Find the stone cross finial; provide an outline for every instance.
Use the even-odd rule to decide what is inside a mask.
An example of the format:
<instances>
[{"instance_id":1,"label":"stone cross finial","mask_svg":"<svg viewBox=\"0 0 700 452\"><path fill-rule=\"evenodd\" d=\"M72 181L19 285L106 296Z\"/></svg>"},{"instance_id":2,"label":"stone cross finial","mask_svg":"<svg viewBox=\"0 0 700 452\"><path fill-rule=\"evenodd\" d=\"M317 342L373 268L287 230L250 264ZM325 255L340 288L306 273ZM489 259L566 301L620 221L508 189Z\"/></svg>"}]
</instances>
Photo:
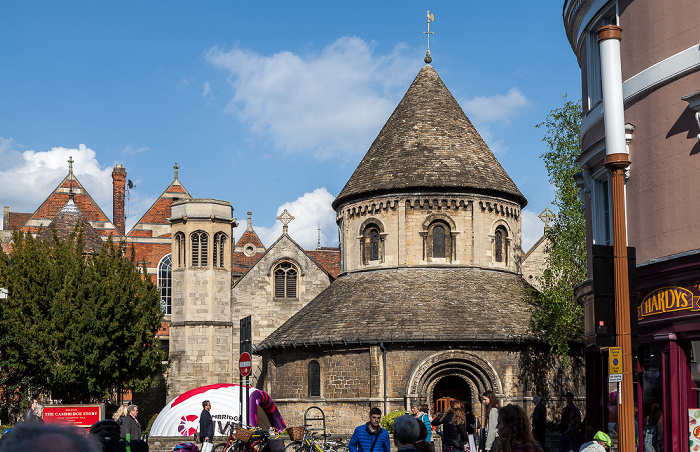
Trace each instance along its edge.
<instances>
[{"instance_id":1,"label":"stone cross finial","mask_svg":"<svg viewBox=\"0 0 700 452\"><path fill-rule=\"evenodd\" d=\"M68 162L69 164L69 175L73 176L73 165L74 161L72 158L72 156L69 156Z\"/></svg>"},{"instance_id":2,"label":"stone cross finial","mask_svg":"<svg viewBox=\"0 0 700 452\"><path fill-rule=\"evenodd\" d=\"M177 161L173 167L174 169L174 180L178 180L178 173L179 167Z\"/></svg>"},{"instance_id":3,"label":"stone cross finial","mask_svg":"<svg viewBox=\"0 0 700 452\"><path fill-rule=\"evenodd\" d=\"M282 222L283 224L283 234L288 234L288 223L295 219L295 218L288 212L286 208L281 215L276 218L278 220Z\"/></svg>"},{"instance_id":4,"label":"stone cross finial","mask_svg":"<svg viewBox=\"0 0 700 452\"><path fill-rule=\"evenodd\" d=\"M551 210L547 207L546 207L538 217L545 223L545 231L549 229L549 223L555 219L555 216Z\"/></svg>"}]
</instances>

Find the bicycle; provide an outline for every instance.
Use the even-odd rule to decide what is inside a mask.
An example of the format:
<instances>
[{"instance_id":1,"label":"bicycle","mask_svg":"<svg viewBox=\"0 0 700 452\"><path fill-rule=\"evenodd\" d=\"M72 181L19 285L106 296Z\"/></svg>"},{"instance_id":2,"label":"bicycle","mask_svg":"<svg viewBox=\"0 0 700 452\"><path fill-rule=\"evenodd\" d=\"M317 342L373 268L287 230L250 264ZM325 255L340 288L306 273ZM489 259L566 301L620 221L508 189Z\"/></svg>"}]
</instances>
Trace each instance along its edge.
<instances>
[{"instance_id":1,"label":"bicycle","mask_svg":"<svg viewBox=\"0 0 700 452\"><path fill-rule=\"evenodd\" d=\"M213 452L263 452L270 442L271 436L270 432L263 430L258 430L252 431L243 427L238 426L235 430L233 426L231 426L227 442L218 444L213 448ZM279 438L279 434L275 433L274 439Z\"/></svg>"},{"instance_id":2,"label":"bicycle","mask_svg":"<svg viewBox=\"0 0 700 452\"><path fill-rule=\"evenodd\" d=\"M304 426L304 433L301 441L292 441L285 447L284 452L349 452L348 447L344 445L340 439L334 440L327 440L331 435L325 433L321 435L325 439L321 442L317 441L316 437L316 433L310 430Z\"/></svg>"}]
</instances>

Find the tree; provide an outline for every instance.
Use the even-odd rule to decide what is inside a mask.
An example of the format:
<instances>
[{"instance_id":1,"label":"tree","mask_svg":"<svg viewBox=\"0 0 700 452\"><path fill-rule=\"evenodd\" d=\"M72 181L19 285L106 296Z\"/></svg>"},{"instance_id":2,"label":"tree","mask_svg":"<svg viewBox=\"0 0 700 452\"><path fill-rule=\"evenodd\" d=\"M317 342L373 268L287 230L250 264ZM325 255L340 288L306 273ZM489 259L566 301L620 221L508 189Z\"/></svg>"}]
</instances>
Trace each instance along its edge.
<instances>
[{"instance_id":1,"label":"tree","mask_svg":"<svg viewBox=\"0 0 700 452\"><path fill-rule=\"evenodd\" d=\"M554 220L545 235L548 240L546 250L548 255L544 275L538 279L542 290L535 297L536 310L533 319L535 329L543 332L552 352L566 356L572 341L582 341L584 309L576 300L573 288L587 278L587 267L585 217L581 208L582 202L573 176L582 170L576 160L581 150L580 135L581 113L580 103L571 102L564 96L564 106L551 111L544 122L535 127L545 127L546 132L543 139L549 150L541 156L545 163L549 176L549 181L555 188L555 197L553 204L557 210Z\"/></svg>"},{"instance_id":2,"label":"tree","mask_svg":"<svg viewBox=\"0 0 700 452\"><path fill-rule=\"evenodd\" d=\"M155 336L162 317L159 294L150 278L133 263L134 255L132 248L131 259L124 257L121 251L123 244L114 244L110 237L98 253L83 255L82 231L77 229L63 243L54 232L52 244L18 231L13 234L13 251L8 255L0 256L0 285L9 289L9 295L0 309L0 385L5 388L5 394L46 392L66 403L91 402L107 397L111 391L124 388L140 391L156 385L156 375L164 371L164 355Z\"/></svg>"}]
</instances>

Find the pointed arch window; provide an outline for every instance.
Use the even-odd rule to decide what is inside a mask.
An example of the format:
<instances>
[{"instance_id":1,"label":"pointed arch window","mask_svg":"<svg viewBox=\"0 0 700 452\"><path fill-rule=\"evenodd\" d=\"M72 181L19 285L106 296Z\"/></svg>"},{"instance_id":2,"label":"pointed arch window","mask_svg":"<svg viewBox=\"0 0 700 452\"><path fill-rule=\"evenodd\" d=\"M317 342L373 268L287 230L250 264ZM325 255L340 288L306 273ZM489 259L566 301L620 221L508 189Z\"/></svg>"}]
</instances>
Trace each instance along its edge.
<instances>
[{"instance_id":1,"label":"pointed arch window","mask_svg":"<svg viewBox=\"0 0 700 452\"><path fill-rule=\"evenodd\" d=\"M185 235L181 232L175 233L175 243L177 258L177 267L180 268L185 266Z\"/></svg>"},{"instance_id":2,"label":"pointed arch window","mask_svg":"<svg viewBox=\"0 0 700 452\"><path fill-rule=\"evenodd\" d=\"M308 369L308 391L309 397L321 397L321 386L320 365L317 360L313 360L309 362Z\"/></svg>"},{"instance_id":3,"label":"pointed arch window","mask_svg":"<svg viewBox=\"0 0 700 452\"><path fill-rule=\"evenodd\" d=\"M223 268L224 266L224 254L225 244L227 237L225 233L221 232L217 232L214 236L213 262L214 267Z\"/></svg>"},{"instance_id":4,"label":"pointed arch window","mask_svg":"<svg viewBox=\"0 0 700 452\"><path fill-rule=\"evenodd\" d=\"M208 234L203 231L197 231L191 234L192 250L192 266L199 266L204 267L208 265L208 260L207 256L208 250Z\"/></svg>"},{"instance_id":5,"label":"pointed arch window","mask_svg":"<svg viewBox=\"0 0 700 452\"><path fill-rule=\"evenodd\" d=\"M282 262L275 268L274 275L274 290L275 298L297 298L297 280L298 270L291 262Z\"/></svg>"},{"instance_id":6,"label":"pointed arch window","mask_svg":"<svg viewBox=\"0 0 700 452\"><path fill-rule=\"evenodd\" d=\"M171 315L172 299L172 254L168 254L162 258L158 266L158 287L160 295L160 300L163 314L167 315Z\"/></svg>"}]
</instances>

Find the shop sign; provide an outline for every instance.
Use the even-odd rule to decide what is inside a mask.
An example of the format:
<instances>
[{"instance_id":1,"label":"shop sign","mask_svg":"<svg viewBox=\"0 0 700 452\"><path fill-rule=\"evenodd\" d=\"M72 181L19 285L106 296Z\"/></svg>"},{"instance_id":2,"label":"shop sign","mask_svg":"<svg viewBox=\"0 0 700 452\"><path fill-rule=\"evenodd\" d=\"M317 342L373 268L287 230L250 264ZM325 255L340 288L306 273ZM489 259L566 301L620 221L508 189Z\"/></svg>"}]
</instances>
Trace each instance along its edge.
<instances>
[{"instance_id":1,"label":"shop sign","mask_svg":"<svg viewBox=\"0 0 700 452\"><path fill-rule=\"evenodd\" d=\"M680 287L665 287L654 290L643 299L638 308L638 321L648 317L671 312L682 311L700 311L700 296L696 296L688 288Z\"/></svg>"}]
</instances>

